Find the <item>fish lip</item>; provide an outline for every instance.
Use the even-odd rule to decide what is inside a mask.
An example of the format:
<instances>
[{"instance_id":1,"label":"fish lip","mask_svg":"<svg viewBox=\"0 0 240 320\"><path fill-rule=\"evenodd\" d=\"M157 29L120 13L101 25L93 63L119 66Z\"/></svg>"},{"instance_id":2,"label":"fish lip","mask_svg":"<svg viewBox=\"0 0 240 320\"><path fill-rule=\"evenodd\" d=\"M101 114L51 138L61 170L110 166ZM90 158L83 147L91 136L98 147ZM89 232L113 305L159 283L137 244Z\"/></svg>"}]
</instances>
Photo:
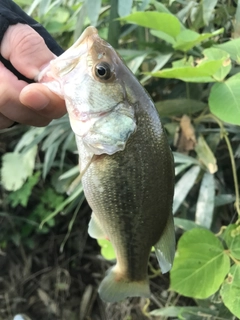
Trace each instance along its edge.
<instances>
[{"instance_id":1,"label":"fish lip","mask_svg":"<svg viewBox=\"0 0 240 320\"><path fill-rule=\"evenodd\" d=\"M98 35L98 31L95 27L91 26L90 26L86 28L79 38L72 47L77 47L80 43L81 45L81 42L85 41L86 38L95 34Z\"/></svg>"},{"instance_id":2,"label":"fish lip","mask_svg":"<svg viewBox=\"0 0 240 320\"><path fill-rule=\"evenodd\" d=\"M49 76L51 79L55 79L54 74L55 74L54 69L55 64L59 61L63 61L65 58L65 56L68 56L69 52L74 52L74 54L71 58L71 59L76 61L81 59L87 52L89 49L89 45L91 45L89 42L90 37L93 37L94 35L98 37L98 31L95 27L91 26L88 26L84 31L75 43L69 48L61 55L59 57L55 56L55 59L51 60L49 64L47 66L43 67L39 74L33 79L37 82L43 83L45 79L43 79ZM85 42L87 46L82 48L84 48L85 49L81 52L78 48ZM67 57L66 61L70 60ZM47 82L50 80L46 81Z\"/></svg>"}]
</instances>

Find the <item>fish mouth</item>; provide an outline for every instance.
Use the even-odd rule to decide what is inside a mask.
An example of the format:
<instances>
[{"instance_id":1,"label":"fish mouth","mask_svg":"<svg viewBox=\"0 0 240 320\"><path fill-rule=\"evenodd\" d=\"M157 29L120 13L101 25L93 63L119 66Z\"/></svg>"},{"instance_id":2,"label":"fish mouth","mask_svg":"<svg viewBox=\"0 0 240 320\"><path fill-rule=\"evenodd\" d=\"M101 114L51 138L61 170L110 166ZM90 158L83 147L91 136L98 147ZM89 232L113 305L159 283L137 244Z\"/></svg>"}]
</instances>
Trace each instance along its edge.
<instances>
[{"instance_id":1,"label":"fish mouth","mask_svg":"<svg viewBox=\"0 0 240 320\"><path fill-rule=\"evenodd\" d=\"M78 39L74 44L74 45L70 47L67 51L71 49L79 47L82 43L86 41L88 38L93 36L96 35L98 36L98 31L95 27L91 26L90 26L86 28Z\"/></svg>"},{"instance_id":2,"label":"fish mouth","mask_svg":"<svg viewBox=\"0 0 240 320\"><path fill-rule=\"evenodd\" d=\"M63 76L67 74L73 70L79 63L81 59L85 58L97 38L99 38L97 29L92 26L88 26L84 31L76 42L60 56L51 61L49 65L41 70L39 74L36 76L35 81L43 83L48 82Z\"/></svg>"}]
</instances>

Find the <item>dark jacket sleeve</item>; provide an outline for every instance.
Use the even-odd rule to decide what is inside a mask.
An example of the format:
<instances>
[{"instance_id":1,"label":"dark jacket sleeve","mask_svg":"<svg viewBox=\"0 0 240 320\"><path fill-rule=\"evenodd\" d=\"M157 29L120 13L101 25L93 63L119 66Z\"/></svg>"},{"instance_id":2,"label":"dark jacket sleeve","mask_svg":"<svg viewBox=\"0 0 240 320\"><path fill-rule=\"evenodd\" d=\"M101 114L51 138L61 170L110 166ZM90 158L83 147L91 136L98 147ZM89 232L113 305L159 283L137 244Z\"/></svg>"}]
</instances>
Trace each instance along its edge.
<instances>
[{"instance_id":1,"label":"dark jacket sleeve","mask_svg":"<svg viewBox=\"0 0 240 320\"><path fill-rule=\"evenodd\" d=\"M27 24L31 27L42 36L45 42L48 47L54 54L59 55L64 51L51 36L42 25L41 25L29 16L16 4L10 0L0 0L0 44L6 31L9 26L13 25L18 23ZM10 62L5 59L0 55L0 61L20 79L29 82L34 82L30 79L28 79L21 74L12 66Z\"/></svg>"}]
</instances>

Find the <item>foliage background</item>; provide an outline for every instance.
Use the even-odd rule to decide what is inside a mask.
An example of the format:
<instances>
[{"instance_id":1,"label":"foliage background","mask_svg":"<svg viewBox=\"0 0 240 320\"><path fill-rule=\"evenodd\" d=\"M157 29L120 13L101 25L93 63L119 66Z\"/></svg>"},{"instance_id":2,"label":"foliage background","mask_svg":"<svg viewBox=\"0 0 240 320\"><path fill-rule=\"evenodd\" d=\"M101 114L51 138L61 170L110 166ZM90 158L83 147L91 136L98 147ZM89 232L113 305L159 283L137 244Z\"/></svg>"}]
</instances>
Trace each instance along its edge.
<instances>
[{"instance_id":1,"label":"foliage background","mask_svg":"<svg viewBox=\"0 0 240 320\"><path fill-rule=\"evenodd\" d=\"M113 305L104 304L97 296L97 287L107 268L114 262L105 260L114 256L106 243L101 243L102 256L96 242L88 237L87 228L90 212L78 180L77 156L74 138L70 128L67 116L53 122L45 128L35 128L20 126L1 131L0 146L1 157L0 266L0 319L12 319L15 314L23 313L34 319L198 319L236 319L240 317L239 297L240 277L239 261L240 240L238 220L239 210L239 145L240 101L239 96L240 6L238 1L222 0L217 1L197 0L160 1L150 0L137 1L95 0L78 1L72 0L43 1L17 0L18 4L38 21L43 24L64 49L68 48L89 24L96 25L101 36L109 41L119 52L153 98L168 135L170 145L174 151L176 182L173 211L175 217L176 233L179 240L175 262L169 278L160 274L154 254L150 258L149 270L152 295L150 300L135 298Z\"/></svg>"}]
</instances>

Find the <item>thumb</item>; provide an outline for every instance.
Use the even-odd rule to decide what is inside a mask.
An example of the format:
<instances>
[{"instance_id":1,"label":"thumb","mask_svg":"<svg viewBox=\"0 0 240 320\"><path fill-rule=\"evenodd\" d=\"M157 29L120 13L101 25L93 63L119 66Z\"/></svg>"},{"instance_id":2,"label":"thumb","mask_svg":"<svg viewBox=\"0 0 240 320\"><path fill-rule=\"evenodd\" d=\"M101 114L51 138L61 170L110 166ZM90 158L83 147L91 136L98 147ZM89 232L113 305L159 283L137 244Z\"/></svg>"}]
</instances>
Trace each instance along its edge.
<instances>
[{"instance_id":1,"label":"thumb","mask_svg":"<svg viewBox=\"0 0 240 320\"><path fill-rule=\"evenodd\" d=\"M30 79L34 79L38 74L40 70L45 65L56 56L49 50L44 41L42 37L33 29L30 26L22 24L16 24L8 28L2 40L0 48L0 52L5 59L9 60L12 64L19 72L25 76Z\"/></svg>"}]
</instances>

